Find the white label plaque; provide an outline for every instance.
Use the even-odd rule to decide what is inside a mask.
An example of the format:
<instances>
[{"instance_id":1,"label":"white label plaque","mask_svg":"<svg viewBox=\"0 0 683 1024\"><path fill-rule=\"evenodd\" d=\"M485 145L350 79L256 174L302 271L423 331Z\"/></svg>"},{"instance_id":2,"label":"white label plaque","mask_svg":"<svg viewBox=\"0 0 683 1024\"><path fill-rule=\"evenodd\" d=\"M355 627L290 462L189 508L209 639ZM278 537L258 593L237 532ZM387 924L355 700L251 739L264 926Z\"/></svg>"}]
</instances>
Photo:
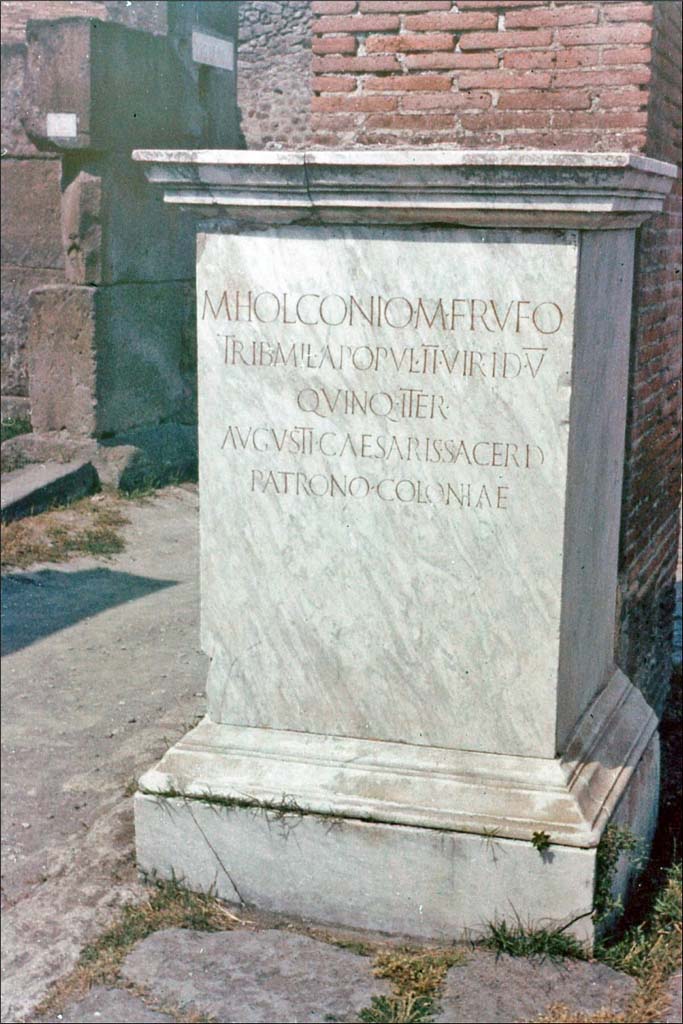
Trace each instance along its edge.
<instances>
[{"instance_id":1,"label":"white label plaque","mask_svg":"<svg viewBox=\"0 0 683 1024\"><path fill-rule=\"evenodd\" d=\"M47 114L46 123L46 133L49 138L76 138L78 133L78 119L76 113L56 112L51 112Z\"/></svg>"},{"instance_id":2,"label":"white label plaque","mask_svg":"<svg viewBox=\"0 0 683 1024\"><path fill-rule=\"evenodd\" d=\"M219 68L230 71L234 70L234 44L232 39L218 36L199 31L193 29L192 36L192 57L195 62Z\"/></svg>"}]
</instances>

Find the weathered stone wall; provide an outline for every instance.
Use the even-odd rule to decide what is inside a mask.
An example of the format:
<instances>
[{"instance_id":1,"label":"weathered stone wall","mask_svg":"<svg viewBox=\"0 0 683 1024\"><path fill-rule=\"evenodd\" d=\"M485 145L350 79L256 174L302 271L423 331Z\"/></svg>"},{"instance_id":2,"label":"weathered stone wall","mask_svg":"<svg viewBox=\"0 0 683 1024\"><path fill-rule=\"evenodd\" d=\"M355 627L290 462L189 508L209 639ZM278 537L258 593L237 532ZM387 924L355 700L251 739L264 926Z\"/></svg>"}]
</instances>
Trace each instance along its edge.
<instances>
[{"instance_id":1,"label":"weathered stone wall","mask_svg":"<svg viewBox=\"0 0 683 1024\"><path fill-rule=\"evenodd\" d=\"M1 241L1 288L2 292L1 357L1 384L3 400L3 415L26 415L28 411L28 371L26 353L29 312L29 293L33 288L64 281L65 269L61 238L60 204L61 162L56 153L40 152L28 137L21 122L25 94L26 44L18 43L2 43L2 119L0 143L2 149L1 182L3 217ZM7 28L3 17L3 35Z\"/></svg>"},{"instance_id":2,"label":"weathered stone wall","mask_svg":"<svg viewBox=\"0 0 683 1024\"><path fill-rule=\"evenodd\" d=\"M309 0L244 0L239 7L239 55L238 100L242 114L242 125L248 148L302 148L310 142L311 54L311 9Z\"/></svg>"},{"instance_id":3,"label":"weathered stone wall","mask_svg":"<svg viewBox=\"0 0 683 1024\"><path fill-rule=\"evenodd\" d=\"M56 20L68 17L94 17L104 21L113 20L131 27L158 33L166 32L166 2L134 0L130 3L69 0L22 0L5 0L2 4L1 37L2 88L1 166L3 219L1 257L2 321L0 347L3 416L28 415L28 360L26 351L29 317L29 293L34 288L66 282L61 230L61 159L58 153L39 150L28 137L21 120L25 112L26 86L26 26L30 19Z\"/></svg>"},{"instance_id":4,"label":"weathered stone wall","mask_svg":"<svg viewBox=\"0 0 683 1024\"><path fill-rule=\"evenodd\" d=\"M188 218L164 206L162 195L149 187L130 155L134 147L240 147L234 72L198 63L191 58L190 34L197 27L236 39L236 6L183 3L173 4L13 4L3 28L11 37L23 32L23 41L3 43L2 191L4 211L2 239L3 279L2 416L31 415L34 430L44 435L64 431L70 438L107 437L132 429L170 422L194 425L196 418L195 349L191 295L194 273L193 226ZM50 135L50 111L72 118L73 134ZM43 13L73 16L32 19Z\"/></svg>"},{"instance_id":5,"label":"weathered stone wall","mask_svg":"<svg viewBox=\"0 0 683 1024\"><path fill-rule=\"evenodd\" d=\"M32 20L55 20L67 17L90 17L118 22L126 26L164 35L167 29L166 0L131 0L125 3L118 0L15 0L2 0L2 13L1 36L3 43L23 42L27 21Z\"/></svg>"}]
</instances>

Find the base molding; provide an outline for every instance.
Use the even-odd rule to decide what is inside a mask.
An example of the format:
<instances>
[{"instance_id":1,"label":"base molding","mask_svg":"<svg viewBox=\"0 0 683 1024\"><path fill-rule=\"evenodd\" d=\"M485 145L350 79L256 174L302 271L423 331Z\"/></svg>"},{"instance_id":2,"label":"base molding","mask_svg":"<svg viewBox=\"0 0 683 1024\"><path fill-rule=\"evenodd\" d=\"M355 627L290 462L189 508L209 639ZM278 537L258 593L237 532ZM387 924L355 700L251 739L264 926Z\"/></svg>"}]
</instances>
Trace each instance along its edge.
<instances>
[{"instance_id":1,"label":"base molding","mask_svg":"<svg viewBox=\"0 0 683 1024\"><path fill-rule=\"evenodd\" d=\"M556 845L541 853L528 841L507 839L494 834L475 834L339 818L263 806L213 803L198 798L138 793L135 800L137 858L140 870L150 876L177 880L196 891L212 892L229 901L323 923L442 941L475 938L486 933L489 922L507 920L551 929L562 927L590 946L595 930L592 914L598 849ZM656 821L659 747L657 734L653 735L611 820L641 836L644 849L650 843ZM633 869L623 857L612 888L614 895L626 895Z\"/></svg>"},{"instance_id":2,"label":"base molding","mask_svg":"<svg viewBox=\"0 0 683 1024\"><path fill-rule=\"evenodd\" d=\"M563 758L549 759L504 755L217 724L205 719L169 750L156 767L140 778L140 792L149 796L192 799L217 806L268 808L280 812L291 810L335 819L340 818L530 841L535 832L546 832L555 845L589 848L596 846L657 726L657 717L619 669L582 718Z\"/></svg>"},{"instance_id":3,"label":"base molding","mask_svg":"<svg viewBox=\"0 0 683 1024\"><path fill-rule=\"evenodd\" d=\"M137 860L143 874L179 880L193 890L210 891L227 900L320 922L446 941L480 935L493 920L522 920L537 927L563 927L590 945L594 935L593 907L599 838L609 820L631 829L648 847L656 824L659 763L658 720L621 672L617 672L579 724L566 757L552 761L254 729L242 729L203 721L168 752L156 768L143 775L135 802ZM624 859L614 880L614 895L626 893L632 872ZM548 833L550 846L540 851L534 844L534 832Z\"/></svg>"}]
</instances>

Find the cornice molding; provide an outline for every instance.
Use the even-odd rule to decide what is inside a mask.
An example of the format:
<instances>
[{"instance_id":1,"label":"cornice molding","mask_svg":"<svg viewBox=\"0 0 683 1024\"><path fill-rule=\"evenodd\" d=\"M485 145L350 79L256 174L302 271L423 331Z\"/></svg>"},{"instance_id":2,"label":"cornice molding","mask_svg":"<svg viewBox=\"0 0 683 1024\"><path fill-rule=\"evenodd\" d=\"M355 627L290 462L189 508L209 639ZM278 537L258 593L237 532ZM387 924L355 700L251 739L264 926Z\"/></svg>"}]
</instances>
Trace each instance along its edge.
<instances>
[{"instance_id":1,"label":"cornice molding","mask_svg":"<svg viewBox=\"0 0 683 1024\"><path fill-rule=\"evenodd\" d=\"M604 229L639 226L646 218L660 212L677 172L676 166L631 153L583 153L548 151L422 150L296 151L200 150L135 150L132 157L144 165L149 182L163 186L165 201L215 218L269 224L291 223L444 224L471 226Z\"/></svg>"}]
</instances>

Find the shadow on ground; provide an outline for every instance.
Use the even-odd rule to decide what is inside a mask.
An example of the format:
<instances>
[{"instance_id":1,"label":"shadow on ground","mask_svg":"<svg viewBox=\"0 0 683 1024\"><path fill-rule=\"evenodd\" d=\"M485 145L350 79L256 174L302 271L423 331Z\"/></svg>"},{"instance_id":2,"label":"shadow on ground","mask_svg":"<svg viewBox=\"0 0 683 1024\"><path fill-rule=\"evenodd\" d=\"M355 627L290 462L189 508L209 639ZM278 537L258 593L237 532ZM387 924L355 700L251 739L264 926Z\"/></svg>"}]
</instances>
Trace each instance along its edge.
<instances>
[{"instance_id":1,"label":"shadow on ground","mask_svg":"<svg viewBox=\"0 0 683 1024\"><path fill-rule=\"evenodd\" d=\"M179 581L156 579L98 567L98 568L70 571L47 569L34 572L9 574L3 577L2 594L2 655L6 656L24 648L49 635L115 606L146 597L168 587L176 586Z\"/></svg>"}]
</instances>

